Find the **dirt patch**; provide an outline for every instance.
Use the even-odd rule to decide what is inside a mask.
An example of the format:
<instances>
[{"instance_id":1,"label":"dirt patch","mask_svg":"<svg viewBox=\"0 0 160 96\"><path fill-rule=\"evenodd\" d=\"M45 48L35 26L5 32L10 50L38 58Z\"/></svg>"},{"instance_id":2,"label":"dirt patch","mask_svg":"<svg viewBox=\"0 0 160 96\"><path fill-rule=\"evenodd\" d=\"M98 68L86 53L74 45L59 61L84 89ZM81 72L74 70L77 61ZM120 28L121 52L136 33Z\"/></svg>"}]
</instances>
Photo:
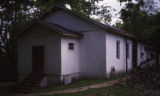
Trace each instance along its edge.
<instances>
[{"instance_id":1,"label":"dirt patch","mask_svg":"<svg viewBox=\"0 0 160 96\"><path fill-rule=\"evenodd\" d=\"M62 94L67 93L72 93L76 92L83 91L94 88L100 88L110 86L117 84L122 81L126 80L128 78L126 78L119 80L115 80L107 82L103 82L105 83L91 85L78 88L69 89L65 90L56 91L43 93L39 93L35 94L37 93L33 94L28 94L22 96L35 96L48 95ZM21 96L20 94L19 96Z\"/></svg>"}]
</instances>

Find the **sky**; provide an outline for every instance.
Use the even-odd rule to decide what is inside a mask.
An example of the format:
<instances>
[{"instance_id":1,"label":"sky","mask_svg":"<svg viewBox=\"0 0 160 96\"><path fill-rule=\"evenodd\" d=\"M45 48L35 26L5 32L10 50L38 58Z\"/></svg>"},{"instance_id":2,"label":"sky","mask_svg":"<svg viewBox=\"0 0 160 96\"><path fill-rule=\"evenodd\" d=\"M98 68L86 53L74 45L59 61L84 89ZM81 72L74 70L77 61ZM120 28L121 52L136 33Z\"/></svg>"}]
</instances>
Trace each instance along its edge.
<instances>
[{"instance_id":1,"label":"sky","mask_svg":"<svg viewBox=\"0 0 160 96\"><path fill-rule=\"evenodd\" d=\"M112 17L111 25L116 24L114 23L118 20L122 21L119 19L118 19L120 15L116 15L118 16L114 15L117 14L121 9L122 8L123 8L125 4L123 2L120 7L120 3L116 0L104 0L98 3L98 5L100 5L107 4L105 5L110 6L115 9L117 10L115 11L111 11ZM72 8L68 5L65 6L70 9ZM92 16L95 18L96 18L96 16Z\"/></svg>"},{"instance_id":2,"label":"sky","mask_svg":"<svg viewBox=\"0 0 160 96\"><path fill-rule=\"evenodd\" d=\"M125 5L125 3L121 3L121 6L119 1L118 3L118 0L104 0L100 2L99 1L98 5L103 5L103 4L108 6L112 6L110 7L113 8L117 11L111 11L112 19L111 23L109 24L111 25L115 24L117 20L122 21L120 18L119 20L120 14L118 14L120 11ZM156 8L159 8L160 10L160 0L155 0L157 3ZM92 17L96 18L96 16L94 16ZM68 7L67 5L66 7ZM117 14L117 15L116 16L116 14Z\"/></svg>"},{"instance_id":3,"label":"sky","mask_svg":"<svg viewBox=\"0 0 160 96\"><path fill-rule=\"evenodd\" d=\"M116 10L117 11L112 11L111 14L113 15L112 18L111 25L115 24L116 21L121 19L118 19L120 15L117 13L119 13L122 8L124 7L125 3L122 3L120 6L120 3L116 0L103 0L103 1L98 4L101 5L106 3L109 7L110 6ZM114 14L118 14L117 16Z\"/></svg>"},{"instance_id":4,"label":"sky","mask_svg":"<svg viewBox=\"0 0 160 96\"><path fill-rule=\"evenodd\" d=\"M120 10L124 7L125 3L122 3L120 7L120 2L119 4L118 0L104 0L98 4L101 5L106 3L106 5L110 6L115 9L117 10L114 12L112 10L111 14L113 15L112 18L111 25L116 24L114 23L118 20L122 21L119 19L120 14L119 16L119 13L116 17L115 13L116 14L120 12ZM156 8L160 8L160 0L155 0L157 3Z\"/></svg>"}]
</instances>

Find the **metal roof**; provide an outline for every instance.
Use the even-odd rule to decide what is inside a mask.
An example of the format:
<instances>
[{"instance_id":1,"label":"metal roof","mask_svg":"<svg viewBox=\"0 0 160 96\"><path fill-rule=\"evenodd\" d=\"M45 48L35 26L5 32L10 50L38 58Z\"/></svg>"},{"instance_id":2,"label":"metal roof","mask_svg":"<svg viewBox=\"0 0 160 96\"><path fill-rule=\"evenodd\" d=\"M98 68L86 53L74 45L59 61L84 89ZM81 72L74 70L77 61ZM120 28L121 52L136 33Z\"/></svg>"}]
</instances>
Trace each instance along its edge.
<instances>
[{"instance_id":1,"label":"metal roof","mask_svg":"<svg viewBox=\"0 0 160 96\"><path fill-rule=\"evenodd\" d=\"M49 29L50 29L55 32L63 36L73 37L77 38L81 38L83 35L68 29L56 24L51 23L47 22L37 19L35 20L27 26L25 27L23 31L19 34L17 35L18 37L23 33L29 29L33 24L39 24Z\"/></svg>"},{"instance_id":2,"label":"metal roof","mask_svg":"<svg viewBox=\"0 0 160 96\"><path fill-rule=\"evenodd\" d=\"M121 29L111 26L108 24L103 24L94 20L87 17L83 15L81 15L73 11L61 6L54 5L51 12L52 12L58 9L61 9L65 11L75 15L85 20L97 25L98 26L108 31L119 34L120 35L126 36L132 38L137 39L137 37L132 34L126 32ZM47 14L50 14L49 10L48 12L46 12L39 17L40 19L44 18Z\"/></svg>"}]
</instances>

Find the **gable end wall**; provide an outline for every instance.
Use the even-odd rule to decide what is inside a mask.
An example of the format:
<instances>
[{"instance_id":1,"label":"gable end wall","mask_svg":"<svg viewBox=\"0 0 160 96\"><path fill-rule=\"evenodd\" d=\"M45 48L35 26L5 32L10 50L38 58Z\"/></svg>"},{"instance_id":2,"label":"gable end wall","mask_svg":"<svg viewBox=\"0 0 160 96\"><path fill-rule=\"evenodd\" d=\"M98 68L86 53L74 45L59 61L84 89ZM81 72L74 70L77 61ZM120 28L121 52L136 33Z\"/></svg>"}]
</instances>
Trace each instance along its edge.
<instances>
[{"instance_id":1,"label":"gable end wall","mask_svg":"<svg viewBox=\"0 0 160 96\"><path fill-rule=\"evenodd\" d=\"M32 46L44 46L44 72L48 77L48 83L51 84L56 83L60 81L61 69L61 56L60 43L61 45L60 37L57 33L56 35L53 31L47 29L42 26L37 25L33 25L30 29L21 35L21 38L20 36L17 43L18 47L18 69L19 79L20 81L27 77L32 71ZM55 77L58 76L60 77Z\"/></svg>"}]
</instances>

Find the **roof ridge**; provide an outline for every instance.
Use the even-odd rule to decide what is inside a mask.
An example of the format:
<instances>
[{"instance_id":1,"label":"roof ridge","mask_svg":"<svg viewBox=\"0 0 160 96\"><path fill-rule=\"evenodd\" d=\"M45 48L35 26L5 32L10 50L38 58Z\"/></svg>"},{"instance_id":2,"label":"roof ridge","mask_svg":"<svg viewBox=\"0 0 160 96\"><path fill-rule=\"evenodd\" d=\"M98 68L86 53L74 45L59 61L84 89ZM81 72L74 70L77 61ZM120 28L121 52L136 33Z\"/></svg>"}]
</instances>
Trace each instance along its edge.
<instances>
[{"instance_id":1,"label":"roof ridge","mask_svg":"<svg viewBox=\"0 0 160 96\"><path fill-rule=\"evenodd\" d=\"M135 35L128 33L127 32L123 30L112 26L108 24L104 24L99 22L87 17L72 10L70 10L64 7L58 5L54 5L52 9L52 11L57 8L57 9L61 9L65 11L69 12L75 15L80 17L81 18L90 22L99 26L100 26L100 27L115 33L125 36L137 39L137 37ZM50 12L43 14L40 18L40 19L44 17L46 17L44 16Z\"/></svg>"}]
</instances>

